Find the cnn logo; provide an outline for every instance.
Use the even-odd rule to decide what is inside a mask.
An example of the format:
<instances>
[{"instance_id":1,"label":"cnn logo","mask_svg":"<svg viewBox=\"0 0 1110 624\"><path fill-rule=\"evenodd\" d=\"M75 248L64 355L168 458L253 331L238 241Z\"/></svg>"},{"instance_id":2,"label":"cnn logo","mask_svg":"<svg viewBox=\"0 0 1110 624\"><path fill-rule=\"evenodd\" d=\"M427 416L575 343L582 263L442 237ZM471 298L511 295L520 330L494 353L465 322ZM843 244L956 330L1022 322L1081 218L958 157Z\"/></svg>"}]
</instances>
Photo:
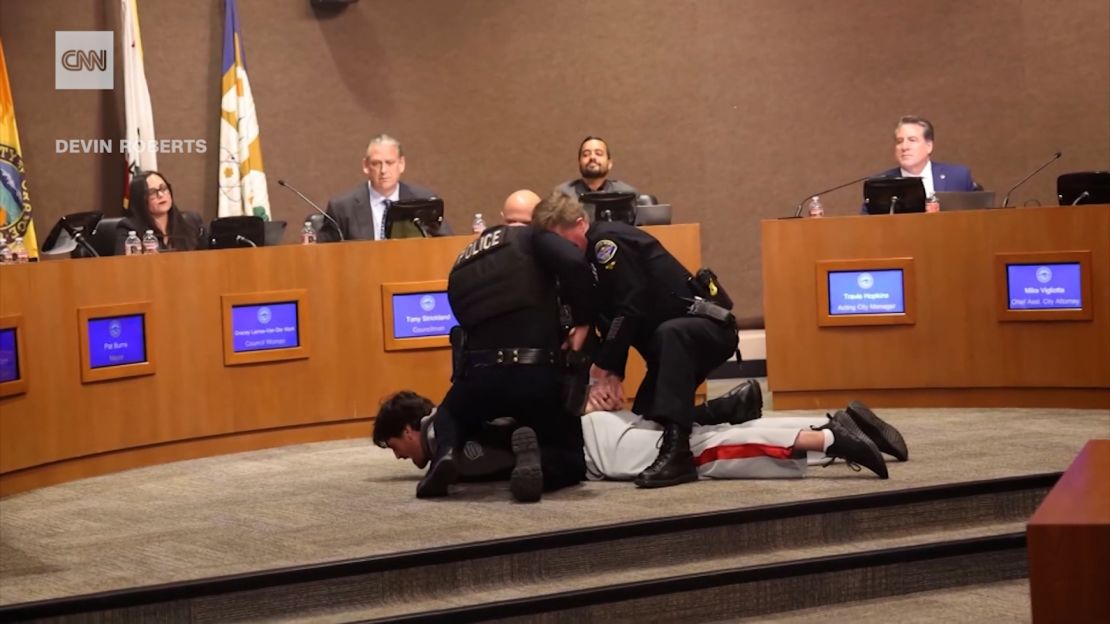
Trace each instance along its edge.
<instances>
[{"instance_id":1,"label":"cnn logo","mask_svg":"<svg viewBox=\"0 0 1110 624\"><path fill-rule=\"evenodd\" d=\"M55 88L61 90L73 89L86 90L109 90L114 88L114 35L112 31L55 31Z\"/></svg>"},{"instance_id":2,"label":"cnn logo","mask_svg":"<svg viewBox=\"0 0 1110 624\"><path fill-rule=\"evenodd\" d=\"M102 50L98 51L90 50L68 50L63 52L61 61L64 68L71 71L92 70L106 70L108 66L108 50Z\"/></svg>"}]
</instances>

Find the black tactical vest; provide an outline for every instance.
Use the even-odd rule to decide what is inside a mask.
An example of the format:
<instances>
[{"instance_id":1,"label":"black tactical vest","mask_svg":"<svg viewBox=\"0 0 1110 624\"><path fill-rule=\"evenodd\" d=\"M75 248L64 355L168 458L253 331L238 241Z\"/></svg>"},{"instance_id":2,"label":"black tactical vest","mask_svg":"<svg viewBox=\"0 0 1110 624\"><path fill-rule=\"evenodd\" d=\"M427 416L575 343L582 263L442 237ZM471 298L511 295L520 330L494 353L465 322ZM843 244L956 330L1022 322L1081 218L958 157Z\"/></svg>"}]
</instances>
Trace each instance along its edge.
<instances>
[{"instance_id":1,"label":"black tactical vest","mask_svg":"<svg viewBox=\"0 0 1110 624\"><path fill-rule=\"evenodd\" d=\"M489 228L460 252L449 276L448 293L451 308L459 322L469 332L485 322L514 311L531 308L556 310L554 280L544 272L533 256L533 238L535 231L530 227L511 227L503 225Z\"/></svg>"}]
</instances>

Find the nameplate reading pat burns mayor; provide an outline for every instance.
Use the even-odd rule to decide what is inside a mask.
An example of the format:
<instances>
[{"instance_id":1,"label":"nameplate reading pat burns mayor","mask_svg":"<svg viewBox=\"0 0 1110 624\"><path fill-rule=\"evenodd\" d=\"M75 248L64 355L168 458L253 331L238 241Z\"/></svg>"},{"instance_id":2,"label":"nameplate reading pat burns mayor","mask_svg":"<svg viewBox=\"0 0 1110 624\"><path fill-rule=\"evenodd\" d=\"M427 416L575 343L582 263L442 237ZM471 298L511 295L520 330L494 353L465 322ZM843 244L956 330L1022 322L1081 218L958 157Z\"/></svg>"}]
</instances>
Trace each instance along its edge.
<instances>
[{"instance_id":1,"label":"nameplate reading pat burns mayor","mask_svg":"<svg viewBox=\"0 0 1110 624\"><path fill-rule=\"evenodd\" d=\"M154 374L156 370L154 338L151 328L154 323L151 304L146 302L78 308L78 328L80 348L81 378L84 383L95 382Z\"/></svg>"}]
</instances>

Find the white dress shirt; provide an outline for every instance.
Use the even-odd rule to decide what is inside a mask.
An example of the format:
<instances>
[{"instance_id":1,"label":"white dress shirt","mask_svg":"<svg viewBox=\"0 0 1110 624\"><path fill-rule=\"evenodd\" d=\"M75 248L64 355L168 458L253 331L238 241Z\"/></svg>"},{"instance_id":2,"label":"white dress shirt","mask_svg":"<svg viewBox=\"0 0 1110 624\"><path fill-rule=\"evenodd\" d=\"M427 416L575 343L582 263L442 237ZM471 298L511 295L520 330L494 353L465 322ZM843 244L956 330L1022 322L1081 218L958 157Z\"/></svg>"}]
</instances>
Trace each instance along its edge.
<instances>
[{"instance_id":1,"label":"white dress shirt","mask_svg":"<svg viewBox=\"0 0 1110 624\"><path fill-rule=\"evenodd\" d=\"M917 177L922 179L926 198L932 198L935 194L935 189L931 164L931 160L926 162L926 164L920 175L911 174L904 169L900 169L900 173L902 177Z\"/></svg>"}]
</instances>

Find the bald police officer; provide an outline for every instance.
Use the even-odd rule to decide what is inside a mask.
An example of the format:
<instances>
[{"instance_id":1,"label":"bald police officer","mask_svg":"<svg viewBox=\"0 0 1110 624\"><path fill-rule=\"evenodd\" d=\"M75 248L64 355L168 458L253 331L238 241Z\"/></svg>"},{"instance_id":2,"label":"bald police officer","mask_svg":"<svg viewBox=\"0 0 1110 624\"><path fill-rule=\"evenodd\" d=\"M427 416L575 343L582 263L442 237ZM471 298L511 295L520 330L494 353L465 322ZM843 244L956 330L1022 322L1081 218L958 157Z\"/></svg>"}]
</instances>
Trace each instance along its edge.
<instances>
[{"instance_id":1,"label":"bald police officer","mask_svg":"<svg viewBox=\"0 0 1110 624\"><path fill-rule=\"evenodd\" d=\"M489 421L504 417L514 417L521 428L533 430L539 455L537 470L520 469L522 449L514 448L519 462L509 485L515 499L526 503L539 499L542 492L577 484L584 478L585 468L578 414L564 407L561 387L562 345L579 350L594 314L592 270L575 247L551 232L531 228L501 225L487 229L461 251L449 276L448 293L451 307L460 324L462 336L455 336L455 349L460 350L453 384L440 407L436 432L438 443L428 471L416 489L418 498L445 496L459 475L455 454L461 452L461 443L474 437ZM569 308L574 329L568 341L563 334L558 293Z\"/></svg>"},{"instance_id":2,"label":"bald police officer","mask_svg":"<svg viewBox=\"0 0 1110 624\"><path fill-rule=\"evenodd\" d=\"M624 222L598 222L590 225L580 203L567 197L563 202L549 202L538 207L533 216L533 226L558 233L586 253L597 274L600 318L606 328L591 370L591 397L607 408L623 401L621 389L629 348L634 346L647 363L647 373L637 392L632 411L663 425L663 435L657 459L634 480L638 487L665 487L698 479L689 443L691 428L696 419L694 403L697 385L736 351L738 339L735 320L727 308L732 307L716 283L709 287L693 277L653 236ZM711 303L716 297L722 305Z\"/></svg>"}]
</instances>

